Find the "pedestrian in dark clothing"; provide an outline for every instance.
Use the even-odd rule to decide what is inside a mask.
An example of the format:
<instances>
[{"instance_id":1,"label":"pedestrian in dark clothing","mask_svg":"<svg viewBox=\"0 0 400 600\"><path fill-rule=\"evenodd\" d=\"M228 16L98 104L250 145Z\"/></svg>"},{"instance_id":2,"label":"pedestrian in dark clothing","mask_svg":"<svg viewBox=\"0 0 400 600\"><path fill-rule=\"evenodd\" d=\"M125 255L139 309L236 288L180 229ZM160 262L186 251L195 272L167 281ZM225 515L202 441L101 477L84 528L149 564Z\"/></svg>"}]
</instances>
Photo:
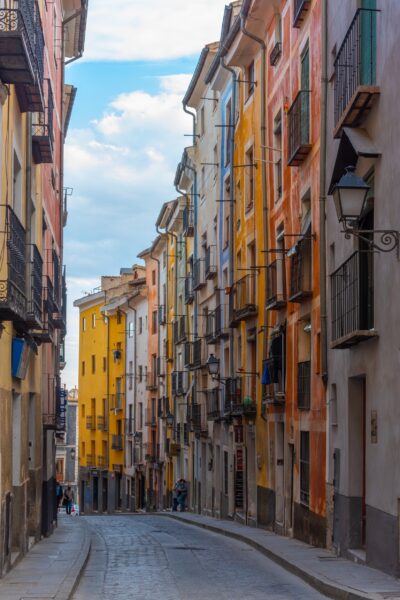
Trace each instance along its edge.
<instances>
[{"instance_id":1,"label":"pedestrian in dark clothing","mask_svg":"<svg viewBox=\"0 0 400 600\"><path fill-rule=\"evenodd\" d=\"M69 485L65 491L64 496L66 503L66 511L67 515L71 515L71 510L74 503L74 493L70 486Z\"/></svg>"},{"instance_id":2,"label":"pedestrian in dark clothing","mask_svg":"<svg viewBox=\"0 0 400 600\"><path fill-rule=\"evenodd\" d=\"M176 486L178 495L178 503L181 512L184 512L185 510L186 501L188 490L187 484L184 478L180 478Z\"/></svg>"},{"instance_id":3,"label":"pedestrian in dark clothing","mask_svg":"<svg viewBox=\"0 0 400 600\"><path fill-rule=\"evenodd\" d=\"M57 509L59 510L61 506L63 498L63 490L62 486L58 483L57 483L56 487L56 491Z\"/></svg>"},{"instance_id":4,"label":"pedestrian in dark clothing","mask_svg":"<svg viewBox=\"0 0 400 600\"><path fill-rule=\"evenodd\" d=\"M177 511L178 507L178 485L179 481L177 480L174 486L172 493L173 504L172 505L172 511L175 512Z\"/></svg>"}]
</instances>

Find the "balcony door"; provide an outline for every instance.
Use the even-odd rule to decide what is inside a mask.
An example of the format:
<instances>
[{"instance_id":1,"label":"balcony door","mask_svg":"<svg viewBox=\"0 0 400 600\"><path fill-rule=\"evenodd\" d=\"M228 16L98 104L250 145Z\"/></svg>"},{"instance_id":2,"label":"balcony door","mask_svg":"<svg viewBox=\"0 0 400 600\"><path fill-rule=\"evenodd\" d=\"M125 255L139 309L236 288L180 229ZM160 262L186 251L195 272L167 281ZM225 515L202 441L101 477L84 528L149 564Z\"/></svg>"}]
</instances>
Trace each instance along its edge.
<instances>
[{"instance_id":1,"label":"balcony door","mask_svg":"<svg viewBox=\"0 0 400 600\"><path fill-rule=\"evenodd\" d=\"M376 11L376 0L361 0L361 7L361 19L360 28L361 26L360 38L361 42L360 55L360 85L375 85L376 79Z\"/></svg>"},{"instance_id":2,"label":"balcony door","mask_svg":"<svg viewBox=\"0 0 400 600\"><path fill-rule=\"evenodd\" d=\"M301 101L301 144L309 144L309 139L310 103L310 95L308 93L302 94ZM301 55L301 90L307 92L310 90L310 64L309 47L308 43Z\"/></svg>"}]
</instances>

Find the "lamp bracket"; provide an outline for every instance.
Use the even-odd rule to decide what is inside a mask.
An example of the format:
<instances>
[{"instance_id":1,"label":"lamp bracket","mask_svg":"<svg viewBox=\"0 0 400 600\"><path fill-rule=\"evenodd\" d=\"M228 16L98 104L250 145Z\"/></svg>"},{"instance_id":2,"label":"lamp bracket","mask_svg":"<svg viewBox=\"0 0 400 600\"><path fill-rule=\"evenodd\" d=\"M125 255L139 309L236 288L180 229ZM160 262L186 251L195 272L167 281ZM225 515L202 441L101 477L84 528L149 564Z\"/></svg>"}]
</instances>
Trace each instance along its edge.
<instances>
[{"instance_id":1,"label":"lamp bracket","mask_svg":"<svg viewBox=\"0 0 400 600\"><path fill-rule=\"evenodd\" d=\"M364 242L369 246L370 250L374 249L380 252L385 252L387 253L395 250L398 261L400 257L399 249L400 243L400 232L395 230L365 230L359 229L355 226L354 228L345 224L344 226L343 232L346 239L350 239L354 237Z\"/></svg>"}]
</instances>

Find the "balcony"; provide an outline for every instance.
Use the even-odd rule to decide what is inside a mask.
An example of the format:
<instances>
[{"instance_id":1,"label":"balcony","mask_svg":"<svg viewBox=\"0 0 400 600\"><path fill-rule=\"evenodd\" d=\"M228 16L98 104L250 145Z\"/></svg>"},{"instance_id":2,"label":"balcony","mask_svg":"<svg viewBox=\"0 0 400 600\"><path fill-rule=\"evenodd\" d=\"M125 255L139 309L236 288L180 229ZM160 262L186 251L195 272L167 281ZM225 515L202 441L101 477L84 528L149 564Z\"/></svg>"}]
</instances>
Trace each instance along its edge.
<instances>
[{"instance_id":1,"label":"balcony","mask_svg":"<svg viewBox=\"0 0 400 600\"><path fill-rule=\"evenodd\" d=\"M217 276L216 250L216 246L208 246L206 250L205 261L205 276L207 280L211 280Z\"/></svg>"},{"instance_id":2,"label":"balcony","mask_svg":"<svg viewBox=\"0 0 400 600\"><path fill-rule=\"evenodd\" d=\"M105 416L99 415L101 416L97 416L97 429L100 431L108 432L108 421L106 416Z\"/></svg>"},{"instance_id":3,"label":"balcony","mask_svg":"<svg viewBox=\"0 0 400 600\"><path fill-rule=\"evenodd\" d=\"M204 315L205 321L205 339L207 344L213 344L215 340L215 311L208 313Z\"/></svg>"},{"instance_id":4,"label":"balcony","mask_svg":"<svg viewBox=\"0 0 400 600\"><path fill-rule=\"evenodd\" d=\"M95 468L96 466L96 459L95 455L91 454L87 454L86 457L86 466L90 468Z\"/></svg>"},{"instance_id":5,"label":"balcony","mask_svg":"<svg viewBox=\"0 0 400 600\"><path fill-rule=\"evenodd\" d=\"M183 235L187 237L193 237L194 235L194 209L195 208L186 206L183 211Z\"/></svg>"},{"instance_id":6,"label":"balcony","mask_svg":"<svg viewBox=\"0 0 400 600\"><path fill-rule=\"evenodd\" d=\"M180 316L179 319L178 343L181 343L185 341L189 333L188 330L188 321L186 316Z\"/></svg>"},{"instance_id":7,"label":"balcony","mask_svg":"<svg viewBox=\"0 0 400 600\"><path fill-rule=\"evenodd\" d=\"M217 388L206 391L207 399L207 419L210 421L216 421L221 419L222 415L220 403L220 399L221 389Z\"/></svg>"},{"instance_id":8,"label":"balcony","mask_svg":"<svg viewBox=\"0 0 400 600\"><path fill-rule=\"evenodd\" d=\"M309 299L312 295L312 255L311 236L303 239L297 244L296 252L291 257L291 265L290 292L289 301L295 303L301 303Z\"/></svg>"},{"instance_id":9,"label":"balcony","mask_svg":"<svg viewBox=\"0 0 400 600\"><path fill-rule=\"evenodd\" d=\"M53 124L54 104L50 81L49 79L45 79L45 92L46 104L44 112L38 112L33 114L32 119L32 151L35 164L53 163L53 145L54 141Z\"/></svg>"},{"instance_id":10,"label":"balcony","mask_svg":"<svg viewBox=\"0 0 400 600\"><path fill-rule=\"evenodd\" d=\"M166 325L167 321L166 310L166 306L163 304L158 307L158 322L160 326L162 326Z\"/></svg>"},{"instance_id":11,"label":"balcony","mask_svg":"<svg viewBox=\"0 0 400 600\"><path fill-rule=\"evenodd\" d=\"M242 381L240 377L234 378L227 378L225 388L224 411L224 415L233 416L240 416L243 414L242 391Z\"/></svg>"},{"instance_id":12,"label":"balcony","mask_svg":"<svg viewBox=\"0 0 400 600\"><path fill-rule=\"evenodd\" d=\"M54 290L50 277L46 276L42 279L44 284L42 289L43 295L43 320L41 328L33 333L34 338L40 343L52 343L54 335L54 318L53 316L55 311L54 298Z\"/></svg>"},{"instance_id":13,"label":"balcony","mask_svg":"<svg viewBox=\"0 0 400 600\"><path fill-rule=\"evenodd\" d=\"M306 361L304 362L298 363L297 388L297 392L298 408L302 410L310 410L311 390L311 361Z\"/></svg>"},{"instance_id":14,"label":"balcony","mask_svg":"<svg viewBox=\"0 0 400 600\"><path fill-rule=\"evenodd\" d=\"M336 57L335 64L335 87L334 91L335 121L334 137L340 137L342 127L358 127L367 116L372 106L374 98L380 93L380 88L376 84L376 63L377 47L376 24L377 10L359 9L356 13Z\"/></svg>"},{"instance_id":15,"label":"balcony","mask_svg":"<svg viewBox=\"0 0 400 600\"><path fill-rule=\"evenodd\" d=\"M0 77L3 83L10 84L33 84L35 77L35 23L34 4L33 0L12 0L9 2L10 8L2 8L0 11Z\"/></svg>"},{"instance_id":16,"label":"balcony","mask_svg":"<svg viewBox=\"0 0 400 600\"><path fill-rule=\"evenodd\" d=\"M158 384L157 373L153 371L151 372L147 371L147 377L146 390L149 391L156 391L158 388Z\"/></svg>"},{"instance_id":17,"label":"balcony","mask_svg":"<svg viewBox=\"0 0 400 600\"><path fill-rule=\"evenodd\" d=\"M198 258L193 264L193 290L196 291L202 289L206 284L205 276L204 271L204 261Z\"/></svg>"},{"instance_id":18,"label":"balcony","mask_svg":"<svg viewBox=\"0 0 400 600\"><path fill-rule=\"evenodd\" d=\"M145 426L149 427L154 428L157 426L157 417L155 413L150 409L146 409L145 412Z\"/></svg>"},{"instance_id":19,"label":"balcony","mask_svg":"<svg viewBox=\"0 0 400 600\"><path fill-rule=\"evenodd\" d=\"M114 434L113 436L112 434L112 449L116 451L122 451L123 449L123 439L122 435L118 434Z\"/></svg>"},{"instance_id":20,"label":"balcony","mask_svg":"<svg viewBox=\"0 0 400 600\"><path fill-rule=\"evenodd\" d=\"M215 310L214 316L215 320L215 339L225 338L229 338L229 310L228 306L218 305Z\"/></svg>"},{"instance_id":21,"label":"balcony","mask_svg":"<svg viewBox=\"0 0 400 600\"><path fill-rule=\"evenodd\" d=\"M184 301L186 305L193 303L194 299L193 282L193 277L194 276L190 275L185 277L185 284Z\"/></svg>"},{"instance_id":22,"label":"balcony","mask_svg":"<svg viewBox=\"0 0 400 600\"><path fill-rule=\"evenodd\" d=\"M305 90L299 91L288 112L288 166L300 166L311 150L310 135L310 99L311 95L309 91Z\"/></svg>"},{"instance_id":23,"label":"balcony","mask_svg":"<svg viewBox=\"0 0 400 600\"><path fill-rule=\"evenodd\" d=\"M94 431L96 428L96 417L94 416L90 416L90 415L86 417L86 429Z\"/></svg>"},{"instance_id":24,"label":"balcony","mask_svg":"<svg viewBox=\"0 0 400 600\"><path fill-rule=\"evenodd\" d=\"M374 292L372 270L368 264L370 252L361 252L357 251L331 275L331 301L332 323L332 348L344 349L377 336L377 332L374 328L374 313L373 298Z\"/></svg>"},{"instance_id":25,"label":"balcony","mask_svg":"<svg viewBox=\"0 0 400 600\"><path fill-rule=\"evenodd\" d=\"M255 317L258 313L257 298L257 277L256 272L245 276L236 282L235 289L233 320L233 324L238 324L240 321Z\"/></svg>"},{"instance_id":26,"label":"balcony","mask_svg":"<svg viewBox=\"0 0 400 600\"><path fill-rule=\"evenodd\" d=\"M38 3L33 0L13 0L14 7L18 6L23 14L23 21L28 32L29 44L28 50L23 52L24 55L31 54L28 61L23 60L18 64L25 75L16 75L18 68L14 70L16 76L16 91L21 112L42 112L44 108L43 86L44 72L44 44L45 46L43 31ZM4 31L0 24L0 39L4 35ZM30 63L28 67L24 66L24 62ZM16 62L17 66L21 53L19 55ZM16 51L18 54L18 41Z\"/></svg>"},{"instance_id":27,"label":"balcony","mask_svg":"<svg viewBox=\"0 0 400 600\"><path fill-rule=\"evenodd\" d=\"M166 358L164 357L159 356L158 358L157 356L157 374L158 378L162 378L165 377L166 373Z\"/></svg>"},{"instance_id":28,"label":"balcony","mask_svg":"<svg viewBox=\"0 0 400 600\"><path fill-rule=\"evenodd\" d=\"M294 0L293 11L293 27L300 28L303 21L305 17L306 13L310 6L312 0Z\"/></svg>"},{"instance_id":29,"label":"balcony","mask_svg":"<svg viewBox=\"0 0 400 600\"><path fill-rule=\"evenodd\" d=\"M208 436L208 424L207 422L205 406L201 404L196 403L191 406L192 412L192 422L193 430L196 436Z\"/></svg>"},{"instance_id":30,"label":"balcony","mask_svg":"<svg viewBox=\"0 0 400 600\"><path fill-rule=\"evenodd\" d=\"M188 371L174 371L172 374L172 391L173 395L183 395L187 392L188 386Z\"/></svg>"},{"instance_id":31,"label":"balcony","mask_svg":"<svg viewBox=\"0 0 400 600\"><path fill-rule=\"evenodd\" d=\"M124 399L124 393L120 392L116 392L116 393L111 395L111 399L110 410L112 410L115 412L121 411L123 407Z\"/></svg>"},{"instance_id":32,"label":"balcony","mask_svg":"<svg viewBox=\"0 0 400 600\"><path fill-rule=\"evenodd\" d=\"M42 282L43 278L43 261L40 253L36 245L30 245L30 260L28 264L28 279L29 285L28 290L27 311L26 320L28 325L34 329L40 329L43 325L43 286Z\"/></svg>"},{"instance_id":33,"label":"balcony","mask_svg":"<svg viewBox=\"0 0 400 600\"><path fill-rule=\"evenodd\" d=\"M107 470L108 468L108 457L106 456L99 456L98 454L97 459L97 468L99 468L101 470Z\"/></svg>"},{"instance_id":34,"label":"balcony","mask_svg":"<svg viewBox=\"0 0 400 600\"><path fill-rule=\"evenodd\" d=\"M3 260L0 266L0 320L22 322L26 317L26 232L14 211L7 205L0 205L1 222L5 228L0 232L3 234Z\"/></svg>"},{"instance_id":35,"label":"balcony","mask_svg":"<svg viewBox=\"0 0 400 600\"><path fill-rule=\"evenodd\" d=\"M189 369L192 365L192 359L193 351L192 353L193 348L192 343L188 341L184 343L184 367Z\"/></svg>"},{"instance_id":36,"label":"balcony","mask_svg":"<svg viewBox=\"0 0 400 600\"><path fill-rule=\"evenodd\" d=\"M286 305L286 287L285 264L283 259L277 259L267 266L267 308L271 310L278 310L282 308Z\"/></svg>"},{"instance_id":37,"label":"balcony","mask_svg":"<svg viewBox=\"0 0 400 600\"><path fill-rule=\"evenodd\" d=\"M270 54L270 65L274 67L278 63L282 53L282 43L277 41L273 49Z\"/></svg>"},{"instance_id":38,"label":"balcony","mask_svg":"<svg viewBox=\"0 0 400 600\"><path fill-rule=\"evenodd\" d=\"M202 358L202 353L203 347L201 338L199 338L194 341L192 345L192 364L191 366L195 369L201 368L203 363Z\"/></svg>"},{"instance_id":39,"label":"balcony","mask_svg":"<svg viewBox=\"0 0 400 600\"><path fill-rule=\"evenodd\" d=\"M267 359L263 361L263 375L262 396L262 400L264 404L283 405L285 402L285 388L283 364L282 355L277 355L275 356L271 356Z\"/></svg>"},{"instance_id":40,"label":"balcony","mask_svg":"<svg viewBox=\"0 0 400 600\"><path fill-rule=\"evenodd\" d=\"M134 422L133 418L126 418L125 421L124 425L124 429L125 437L131 437L133 436L135 432L134 429Z\"/></svg>"}]
</instances>

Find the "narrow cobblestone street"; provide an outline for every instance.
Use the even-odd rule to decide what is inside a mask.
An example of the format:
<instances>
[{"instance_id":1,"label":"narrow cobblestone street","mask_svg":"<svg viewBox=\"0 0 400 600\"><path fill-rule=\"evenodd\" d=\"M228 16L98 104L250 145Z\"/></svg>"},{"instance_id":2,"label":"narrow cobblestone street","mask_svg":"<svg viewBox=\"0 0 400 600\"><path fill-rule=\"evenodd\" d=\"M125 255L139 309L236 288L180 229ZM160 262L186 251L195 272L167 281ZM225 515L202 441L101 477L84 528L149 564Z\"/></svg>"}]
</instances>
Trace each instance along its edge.
<instances>
[{"instance_id":1,"label":"narrow cobblestone street","mask_svg":"<svg viewBox=\"0 0 400 600\"><path fill-rule=\"evenodd\" d=\"M217 600L315 600L325 598L303 582L243 543L159 516L138 516L83 517L92 528L93 534L91 556L73 600L121 600L125 599L144 600L196 600L200 599Z\"/></svg>"}]
</instances>

